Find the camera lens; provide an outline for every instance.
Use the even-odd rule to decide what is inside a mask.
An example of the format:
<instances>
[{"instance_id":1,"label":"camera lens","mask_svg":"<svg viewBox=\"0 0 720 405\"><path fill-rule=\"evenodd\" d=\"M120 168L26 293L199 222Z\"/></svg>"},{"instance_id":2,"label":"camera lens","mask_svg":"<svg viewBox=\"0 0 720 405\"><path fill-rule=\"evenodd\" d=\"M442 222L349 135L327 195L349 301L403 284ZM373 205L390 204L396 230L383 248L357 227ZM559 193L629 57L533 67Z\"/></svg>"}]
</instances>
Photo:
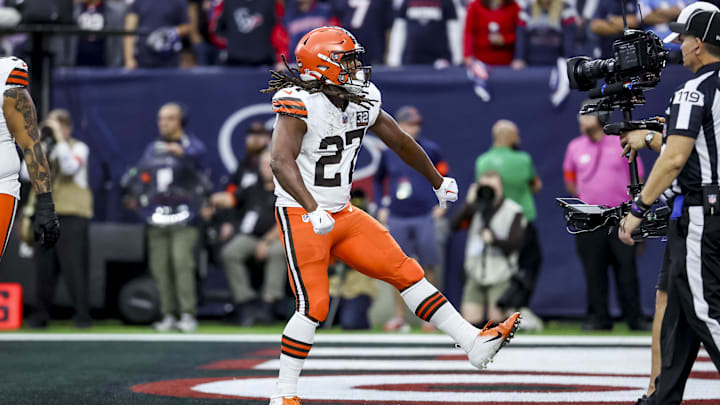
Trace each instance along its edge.
<instances>
[{"instance_id":1,"label":"camera lens","mask_svg":"<svg viewBox=\"0 0 720 405\"><path fill-rule=\"evenodd\" d=\"M567 65L568 67L567 72L570 83L570 88L585 91L595 88L597 79L603 78L609 73L613 72L615 67L615 59L605 59L591 60L587 57L575 57L568 60Z\"/></svg>"}]
</instances>

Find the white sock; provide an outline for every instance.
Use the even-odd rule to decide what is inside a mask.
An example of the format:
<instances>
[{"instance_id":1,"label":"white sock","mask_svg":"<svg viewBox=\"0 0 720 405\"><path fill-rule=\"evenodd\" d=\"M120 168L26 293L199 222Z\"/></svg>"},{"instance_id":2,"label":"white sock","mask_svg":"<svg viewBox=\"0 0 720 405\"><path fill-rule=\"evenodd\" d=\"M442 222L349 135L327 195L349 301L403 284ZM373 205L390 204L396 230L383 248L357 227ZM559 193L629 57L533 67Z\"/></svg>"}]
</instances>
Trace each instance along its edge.
<instances>
[{"instance_id":1,"label":"white sock","mask_svg":"<svg viewBox=\"0 0 720 405\"><path fill-rule=\"evenodd\" d=\"M281 347L282 353L280 357L280 365L279 376L275 393L271 398L280 397L291 397L297 395L297 383L305 360L313 344L315 331L318 323L312 321L296 311L288 322L283 332Z\"/></svg>"},{"instance_id":2,"label":"white sock","mask_svg":"<svg viewBox=\"0 0 720 405\"><path fill-rule=\"evenodd\" d=\"M478 334L479 330L466 321L447 300L428 280L424 278L401 292L401 295L406 304L419 318L429 322L455 340L455 342L467 352L471 349Z\"/></svg>"}]
</instances>

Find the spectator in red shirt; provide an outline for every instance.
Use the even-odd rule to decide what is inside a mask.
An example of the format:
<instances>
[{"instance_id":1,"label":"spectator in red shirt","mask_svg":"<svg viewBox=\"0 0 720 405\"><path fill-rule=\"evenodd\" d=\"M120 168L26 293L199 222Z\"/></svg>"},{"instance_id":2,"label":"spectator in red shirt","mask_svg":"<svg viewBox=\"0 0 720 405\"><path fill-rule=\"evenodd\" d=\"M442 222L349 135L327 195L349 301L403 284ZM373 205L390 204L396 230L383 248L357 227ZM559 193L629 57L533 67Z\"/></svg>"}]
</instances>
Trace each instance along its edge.
<instances>
[{"instance_id":1,"label":"spectator in red shirt","mask_svg":"<svg viewBox=\"0 0 720 405\"><path fill-rule=\"evenodd\" d=\"M514 0L476 0L468 5L464 37L464 55L465 63L469 64L474 58L490 65L509 65L513 59L517 22L518 24L519 7Z\"/></svg>"}]
</instances>

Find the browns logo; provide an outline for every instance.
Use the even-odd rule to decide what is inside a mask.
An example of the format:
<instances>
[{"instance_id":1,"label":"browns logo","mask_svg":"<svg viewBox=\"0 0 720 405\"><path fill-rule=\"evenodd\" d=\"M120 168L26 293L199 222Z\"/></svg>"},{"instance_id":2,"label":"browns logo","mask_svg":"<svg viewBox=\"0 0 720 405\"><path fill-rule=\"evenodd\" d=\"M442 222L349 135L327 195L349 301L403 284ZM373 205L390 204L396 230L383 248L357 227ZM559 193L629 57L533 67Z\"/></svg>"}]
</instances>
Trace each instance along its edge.
<instances>
[{"instance_id":1,"label":"browns logo","mask_svg":"<svg viewBox=\"0 0 720 405\"><path fill-rule=\"evenodd\" d=\"M479 372L468 364L465 353L432 337L416 337L404 344L397 343L391 347L376 347L375 339L389 339L379 335L367 335L351 344L344 343L341 336L320 336L306 361L305 369L309 371L300 377L298 389L304 404L369 404L378 405L401 404L481 404L485 405L516 404L551 405L568 404L600 405L634 402L647 388L650 357L649 337L643 342L625 338L625 346L618 346L618 342L596 337L589 341L573 336L572 344L557 337L520 337L498 355L489 370ZM133 392L167 396L240 400L255 404L263 403L274 389L277 378L279 347L248 352L242 358L222 359L202 366L185 379L153 382L132 387ZM684 405L708 405L720 403L720 378L706 352L701 351L686 386ZM222 378L216 374L227 372Z\"/></svg>"}]
</instances>

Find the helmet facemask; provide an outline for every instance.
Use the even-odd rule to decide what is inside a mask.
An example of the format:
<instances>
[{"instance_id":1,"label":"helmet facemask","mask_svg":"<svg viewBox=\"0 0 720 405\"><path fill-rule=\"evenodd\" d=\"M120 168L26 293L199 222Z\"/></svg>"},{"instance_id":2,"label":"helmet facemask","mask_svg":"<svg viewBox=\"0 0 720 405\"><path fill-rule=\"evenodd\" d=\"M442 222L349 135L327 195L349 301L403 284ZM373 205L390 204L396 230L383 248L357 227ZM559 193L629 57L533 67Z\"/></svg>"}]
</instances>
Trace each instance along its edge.
<instances>
[{"instance_id":1,"label":"helmet facemask","mask_svg":"<svg viewBox=\"0 0 720 405\"><path fill-rule=\"evenodd\" d=\"M338 84L348 91L357 94L362 92L362 90L370 85L372 66L363 66L360 56L364 53L364 48L358 45L354 50L346 52L335 52L331 53L331 59L340 66L341 69L338 75Z\"/></svg>"}]
</instances>

